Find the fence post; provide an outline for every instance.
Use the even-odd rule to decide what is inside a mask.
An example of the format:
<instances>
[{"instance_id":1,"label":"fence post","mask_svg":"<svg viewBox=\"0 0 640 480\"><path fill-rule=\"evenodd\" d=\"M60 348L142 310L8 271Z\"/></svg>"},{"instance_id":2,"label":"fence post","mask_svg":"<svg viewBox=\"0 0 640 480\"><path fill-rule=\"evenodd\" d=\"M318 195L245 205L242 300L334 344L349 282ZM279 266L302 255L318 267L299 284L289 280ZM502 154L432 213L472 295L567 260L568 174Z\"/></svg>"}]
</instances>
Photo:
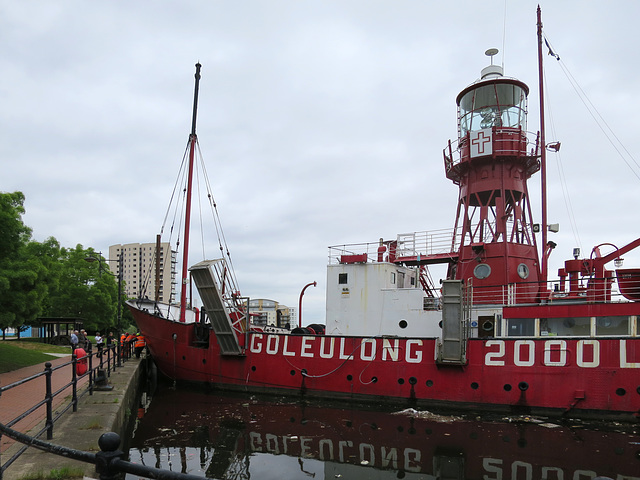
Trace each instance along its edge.
<instances>
[{"instance_id":1,"label":"fence post","mask_svg":"<svg viewBox=\"0 0 640 480\"><path fill-rule=\"evenodd\" d=\"M78 402L77 395L77 357L74 351L72 355L72 396L73 412L77 412L77 406Z\"/></svg>"},{"instance_id":2,"label":"fence post","mask_svg":"<svg viewBox=\"0 0 640 480\"><path fill-rule=\"evenodd\" d=\"M112 349L111 345L107 345L106 350L107 360L106 358L107 370L107 376L110 377L111 369L111 353Z\"/></svg>"},{"instance_id":3,"label":"fence post","mask_svg":"<svg viewBox=\"0 0 640 480\"><path fill-rule=\"evenodd\" d=\"M53 429L52 406L53 397L52 394L52 384L51 380L52 374L52 364L49 362L45 362L45 388L46 410L47 441L53 439Z\"/></svg>"},{"instance_id":4,"label":"fence post","mask_svg":"<svg viewBox=\"0 0 640 480\"><path fill-rule=\"evenodd\" d=\"M116 480L119 476L119 472L111 465L115 459L124 459L124 453L117 448L120 446L120 436L112 431L101 435L98 441L99 446L101 451L96 453L96 470L100 477L100 480Z\"/></svg>"},{"instance_id":5,"label":"fence post","mask_svg":"<svg viewBox=\"0 0 640 480\"><path fill-rule=\"evenodd\" d=\"M4 479L3 478L3 469L1 453L0 451L0 480ZM0 431L0 443L1 445L2 438L2 434ZM2 390L0 390L0 399L2 395ZM1 387L1 383L0 381L0 385Z\"/></svg>"},{"instance_id":6,"label":"fence post","mask_svg":"<svg viewBox=\"0 0 640 480\"><path fill-rule=\"evenodd\" d=\"M88 344L87 349L89 376L89 395L91 396L93 393L93 377L94 375L92 362L93 358L92 349L92 345L89 341Z\"/></svg>"}]
</instances>

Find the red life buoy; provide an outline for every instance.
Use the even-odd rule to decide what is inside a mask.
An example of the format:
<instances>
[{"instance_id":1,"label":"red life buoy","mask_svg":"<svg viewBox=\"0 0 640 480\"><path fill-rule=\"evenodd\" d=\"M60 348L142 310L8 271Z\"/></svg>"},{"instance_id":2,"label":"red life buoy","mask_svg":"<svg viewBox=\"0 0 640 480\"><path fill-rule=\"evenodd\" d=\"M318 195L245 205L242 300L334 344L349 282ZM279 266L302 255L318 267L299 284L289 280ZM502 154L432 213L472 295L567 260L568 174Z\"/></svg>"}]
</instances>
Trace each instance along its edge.
<instances>
[{"instance_id":1,"label":"red life buoy","mask_svg":"<svg viewBox=\"0 0 640 480\"><path fill-rule=\"evenodd\" d=\"M76 368L76 374L79 376L83 375L88 371L88 366L85 349L80 348L74 349L74 353L77 359Z\"/></svg>"}]
</instances>

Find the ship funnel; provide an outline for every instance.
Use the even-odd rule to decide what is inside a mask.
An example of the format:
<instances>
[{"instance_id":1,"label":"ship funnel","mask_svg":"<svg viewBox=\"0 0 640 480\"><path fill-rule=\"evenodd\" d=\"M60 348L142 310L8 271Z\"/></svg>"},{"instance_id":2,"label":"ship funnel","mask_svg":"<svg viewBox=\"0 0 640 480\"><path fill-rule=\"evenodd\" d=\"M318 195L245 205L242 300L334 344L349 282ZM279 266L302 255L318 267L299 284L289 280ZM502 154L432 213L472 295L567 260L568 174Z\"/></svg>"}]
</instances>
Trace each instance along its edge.
<instances>
[{"instance_id":1,"label":"ship funnel","mask_svg":"<svg viewBox=\"0 0 640 480\"><path fill-rule=\"evenodd\" d=\"M486 50L485 54L491 58L491 65L484 68L481 72L481 79L499 77L503 76L503 69L501 66L493 64L493 57L500 51L496 48L491 48Z\"/></svg>"}]
</instances>

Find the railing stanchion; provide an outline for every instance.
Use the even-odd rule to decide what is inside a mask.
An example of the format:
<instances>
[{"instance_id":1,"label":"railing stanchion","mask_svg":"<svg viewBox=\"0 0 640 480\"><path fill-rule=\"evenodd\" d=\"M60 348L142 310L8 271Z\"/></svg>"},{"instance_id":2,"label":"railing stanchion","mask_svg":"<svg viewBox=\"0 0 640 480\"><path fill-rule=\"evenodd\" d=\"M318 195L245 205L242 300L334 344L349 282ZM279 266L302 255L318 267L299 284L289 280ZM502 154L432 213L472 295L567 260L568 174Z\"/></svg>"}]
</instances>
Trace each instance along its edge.
<instances>
[{"instance_id":1,"label":"railing stanchion","mask_svg":"<svg viewBox=\"0 0 640 480\"><path fill-rule=\"evenodd\" d=\"M77 406L78 402L77 393L77 357L74 351L72 355L72 381L71 379L72 387L72 398L73 412L77 412Z\"/></svg>"},{"instance_id":2,"label":"railing stanchion","mask_svg":"<svg viewBox=\"0 0 640 480\"><path fill-rule=\"evenodd\" d=\"M107 376L110 377L111 369L111 356L112 346L110 345L108 345L106 349L107 355L107 362L106 360L107 366Z\"/></svg>"},{"instance_id":3,"label":"railing stanchion","mask_svg":"<svg viewBox=\"0 0 640 480\"><path fill-rule=\"evenodd\" d=\"M92 349L92 345L89 341L87 351L88 358L89 385L89 395L92 396L93 392L94 377L93 364L92 360L93 358Z\"/></svg>"},{"instance_id":4,"label":"railing stanchion","mask_svg":"<svg viewBox=\"0 0 640 480\"><path fill-rule=\"evenodd\" d=\"M120 443L120 436L112 431L101 435L98 441L100 451L96 453L96 470L99 475L100 480L116 480L119 476L119 471L113 467L113 461L117 459L124 459L124 453L119 449Z\"/></svg>"},{"instance_id":5,"label":"railing stanchion","mask_svg":"<svg viewBox=\"0 0 640 480\"><path fill-rule=\"evenodd\" d=\"M49 362L45 362L45 388L46 410L47 440L51 440L53 437L53 425L52 404L53 400L52 391L52 364Z\"/></svg>"}]
</instances>

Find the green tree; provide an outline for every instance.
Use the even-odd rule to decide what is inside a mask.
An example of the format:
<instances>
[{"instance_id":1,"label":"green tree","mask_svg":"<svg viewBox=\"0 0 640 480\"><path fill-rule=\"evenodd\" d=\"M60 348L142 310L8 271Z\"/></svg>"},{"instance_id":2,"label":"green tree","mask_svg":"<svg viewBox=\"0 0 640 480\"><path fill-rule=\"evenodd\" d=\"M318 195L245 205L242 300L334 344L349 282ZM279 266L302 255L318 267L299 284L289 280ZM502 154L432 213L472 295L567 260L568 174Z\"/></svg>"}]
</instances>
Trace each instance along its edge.
<instances>
[{"instance_id":1,"label":"green tree","mask_svg":"<svg viewBox=\"0 0 640 480\"><path fill-rule=\"evenodd\" d=\"M91 248L84 249L82 245L78 245L73 249L61 249L58 280L55 291L51 292L47 303L47 315L59 317L79 317L85 320L85 328L90 331L99 330L104 331L115 325L118 298L116 281L113 275L109 272L106 260ZM87 259L98 260L89 262Z\"/></svg>"},{"instance_id":2,"label":"green tree","mask_svg":"<svg viewBox=\"0 0 640 480\"><path fill-rule=\"evenodd\" d=\"M27 323L33 322L40 314L42 310L42 303L48 292L48 283L50 274L48 266L54 259L57 241L50 239L50 243L41 245L30 240L32 230L23 224L22 217L24 213L24 195L20 192L13 193L0 193L0 262L0 328L14 327L18 328Z\"/></svg>"},{"instance_id":3,"label":"green tree","mask_svg":"<svg viewBox=\"0 0 640 480\"><path fill-rule=\"evenodd\" d=\"M25 197L21 192L7 193L0 192L0 328L14 327L18 329L22 326L33 324L38 316L63 317L79 317L84 319L86 330L106 330L115 326L118 297L117 281L109 271L107 261L91 248L84 249L81 244L72 249L62 248L57 240L52 237L41 243L31 240L31 229L22 222ZM87 258L99 260L90 263Z\"/></svg>"}]
</instances>

